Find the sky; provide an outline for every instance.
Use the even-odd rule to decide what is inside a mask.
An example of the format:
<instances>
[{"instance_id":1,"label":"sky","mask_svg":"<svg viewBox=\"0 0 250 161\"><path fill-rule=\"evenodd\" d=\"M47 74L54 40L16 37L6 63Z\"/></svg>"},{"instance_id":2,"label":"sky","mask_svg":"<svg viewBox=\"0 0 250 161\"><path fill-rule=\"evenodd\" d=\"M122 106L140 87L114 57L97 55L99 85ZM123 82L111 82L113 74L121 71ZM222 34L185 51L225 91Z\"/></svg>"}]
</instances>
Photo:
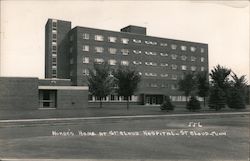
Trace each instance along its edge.
<instances>
[{"instance_id":1,"label":"sky","mask_svg":"<svg viewBox=\"0 0 250 161\"><path fill-rule=\"evenodd\" d=\"M45 24L48 18L52 18L66 20L72 22L72 28L75 26L81 26L118 31L122 28L129 25L143 26L147 28L147 35L173 39L207 43L209 47L209 70L218 64L230 68L239 76L244 75L250 80L250 68L249 63L250 53L249 42L250 36L249 29L249 17L250 19L249 1L188 1L111 1L101 0L103 1L96 1L62 0L47 1L37 0L26 1L2 0L1 2L1 36L0 47L1 51L0 56L0 76L8 76L35 77L44 78L45 50Z\"/></svg>"}]
</instances>

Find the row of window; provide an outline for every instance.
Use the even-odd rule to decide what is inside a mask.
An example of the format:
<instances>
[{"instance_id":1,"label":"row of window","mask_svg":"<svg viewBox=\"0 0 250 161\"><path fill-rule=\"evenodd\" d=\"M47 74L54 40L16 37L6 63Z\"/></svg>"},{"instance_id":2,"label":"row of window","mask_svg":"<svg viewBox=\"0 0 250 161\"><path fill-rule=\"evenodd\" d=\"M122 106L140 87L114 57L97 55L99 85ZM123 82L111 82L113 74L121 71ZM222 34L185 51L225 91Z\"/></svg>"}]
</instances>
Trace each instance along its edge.
<instances>
[{"instance_id":1,"label":"row of window","mask_svg":"<svg viewBox=\"0 0 250 161\"><path fill-rule=\"evenodd\" d=\"M108 64L111 65L117 65L117 60L113 59L109 59L111 60L108 60ZM91 63L90 62L90 61L89 57L83 57L83 61L81 61L85 64ZM150 66L158 66L158 64L154 62L145 62L145 65ZM95 58L94 61L96 63L103 63L104 61L104 59L102 58ZM129 65L129 61L125 60L122 60L121 62L121 66L122 65L128 66ZM176 64L172 64L170 69L177 70L178 66ZM188 70L188 69L187 65L181 65L180 68L182 70ZM143 63L140 61L133 61L132 63L135 65L140 65ZM169 65L166 63L160 63L159 65L162 67L166 67ZM195 66L191 66L190 69L192 71L196 71L197 67ZM73 59L71 59L70 62L70 64L74 64ZM203 67L201 67L201 71L204 71L205 68Z\"/></svg>"},{"instance_id":2,"label":"row of window","mask_svg":"<svg viewBox=\"0 0 250 161\"><path fill-rule=\"evenodd\" d=\"M118 38L113 36L109 36L108 39L108 41L114 43L118 42ZM104 36L102 35L95 35L94 38L97 41L104 41ZM158 45L158 43L155 41L153 41L145 40L144 43L150 45ZM121 37L120 42L124 44L128 44L130 40L127 38L122 38ZM90 35L87 33L83 33L82 38L86 40L90 39ZM183 51L187 51L188 49L188 47L185 45L180 45L180 49ZM178 45L176 44L172 44L170 45L171 49L176 50L178 47ZM142 43L143 41L139 39L133 39L131 40L135 43ZM191 46L189 48L192 53L193 51L194 53L197 49L197 47ZM168 43L164 43L160 42L159 45L164 47L168 46ZM201 47L200 50L201 53L204 53L205 52L204 48ZM72 38L71 39L72 41Z\"/></svg>"},{"instance_id":3,"label":"row of window","mask_svg":"<svg viewBox=\"0 0 250 161\"><path fill-rule=\"evenodd\" d=\"M108 96L107 96L103 98L102 97L102 101L127 101L125 97L123 96L114 95L110 95ZM92 96L94 95L89 95L89 101L100 101L100 97ZM128 98L130 99L128 100L133 101L138 101L138 96L134 96L134 95Z\"/></svg>"},{"instance_id":4,"label":"row of window","mask_svg":"<svg viewBox=\"0 0 250 161\"><path fill-rule=\"evenodd\" d=\"M104 48L102 47L96 47L94 48L96 53L102 53L104 52ZM115 48L109 48L108 50L110 54L115 54L117 53L117 49ZM127 49L122 49L120 50L122 54L123 55L129 55L129 50ZM145 54L148 55L157 55L157 53L155 52L145 51ZM182 55L180 56L181 60L186 61L188 57L186 55ZM171 58L174 60L176 60L178 57L178 55L176 54L171 54ZM89 51L89 47L88 45L84 45L82 50L85 51ZM139 50L133 50L133 53L138 54L140 54L143 53ZM196 57L195 56L191 56L190 59L192 61L196 61ZM160 53L159 52L160 56L168 56L168 54L166 53ZM202 57L200 59L201 62L204 62L206 58ZM70 48L70 52L72 52L72 48Z\"/></svg>"},{"instance_id":5,"label":"row of window","mask_svg":"<svg viewBox=\"0 0 250 161\"><path fill-rule=\"evenodd\" d=\"M52 20L52 78L57 78L57 20Z\"/></svg>"}]
</instances>

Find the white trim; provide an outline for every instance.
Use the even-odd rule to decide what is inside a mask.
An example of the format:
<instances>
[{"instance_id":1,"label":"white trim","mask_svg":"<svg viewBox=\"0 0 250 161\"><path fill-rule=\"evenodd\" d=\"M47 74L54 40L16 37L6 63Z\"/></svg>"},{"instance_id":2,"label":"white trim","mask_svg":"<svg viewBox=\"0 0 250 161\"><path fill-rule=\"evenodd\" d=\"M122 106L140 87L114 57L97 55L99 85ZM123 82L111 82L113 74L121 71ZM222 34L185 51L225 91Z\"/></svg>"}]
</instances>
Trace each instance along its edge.
<instances>
[{"instance_id":1,"label":"white trim","mask_svg":"<svg viewBox=\"0 0 250 161\"><path fill-rule=\"evenodd\" d=\"M38 89L43 89L58 90L88 90L89 89L88 86L39 86Z\"/></svg>"}]
</instances>

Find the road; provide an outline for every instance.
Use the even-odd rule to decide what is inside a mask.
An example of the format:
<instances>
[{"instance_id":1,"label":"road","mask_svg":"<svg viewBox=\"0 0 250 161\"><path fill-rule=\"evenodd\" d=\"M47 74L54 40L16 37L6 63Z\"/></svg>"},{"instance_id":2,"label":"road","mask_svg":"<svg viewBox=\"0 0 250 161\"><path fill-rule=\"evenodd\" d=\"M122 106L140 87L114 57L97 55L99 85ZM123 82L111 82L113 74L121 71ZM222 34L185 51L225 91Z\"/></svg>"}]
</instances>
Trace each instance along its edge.
<instances>
[{"instance_id":1,"label":"road","mask_svg":"<svg viewBox=\"0 0 250 161\"><path fill-rule=\"evenodd\" d=\"M104 118L94 119L55 120L32 121L20 122L0 122L0 154L1 158L20 158L26 160L29 158L56 159L89 159L98 160L102 159L111 160L118 160L120 159L133 160L139 159L144 160L172 160L170 161L189 160L197 161L216 160L220 161L227 160L237 160L247 161L249 157L249 113L247 114L223 115L197 115L183 116L161 117L122 117L103 119Z\"/></svg>"}]
</instances>

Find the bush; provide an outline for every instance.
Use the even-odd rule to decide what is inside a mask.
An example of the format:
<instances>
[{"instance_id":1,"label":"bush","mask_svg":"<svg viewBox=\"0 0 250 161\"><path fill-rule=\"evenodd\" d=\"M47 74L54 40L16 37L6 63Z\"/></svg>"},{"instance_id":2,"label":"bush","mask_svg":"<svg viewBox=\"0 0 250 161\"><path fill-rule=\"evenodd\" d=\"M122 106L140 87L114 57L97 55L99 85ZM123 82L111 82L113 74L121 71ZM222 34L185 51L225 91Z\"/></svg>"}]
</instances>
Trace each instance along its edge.
<instances>
[{"instance_id":1,"label":"bush","mask_svg":"<svg viewBox=\"0 0 250 161\"><path fill-rule=\"evenodd\" d=\"M224 91L220 88L217 86L213 87L212 86L210 90L209 101L209 105L210 109L215 109L217 111L221 109L221 108L225 108L226 102L226 95Z\"/></svg>"},{"instance_id":2,"label":"bush","mask_svg":"<svg viewBox=\"0 0 250 161\"><path fill-rule=\"evenodd\" d=\"M241 91L235 88L233 88L229 90L228 95L228 99L227 104L229 108L236 109L244 109L246 107L245 104L245 100L244 93Z\"/></svg>"},{"instance_id":3,"label":"bush","mask_svg":"<svg viewBox=\"0 0 250 161\"><path fill-rule=\"evenodd\" d=\"M166 98L162 105L160 107L161 110L171 111L174 110L174 105L172 104L170 99L169 96L166 96Z\"/></svg>"},{"instance_id":4,"label":"bush","mask_svg":"<svg viewBox=\"0 0 250 161\"><path fill-rule=\"evenodd\" d=\"M191 96L190 100L188 102L186 107L188 110L193 111L201 109L200 102L193 96Z\"/></svg>"}]
</instances>

